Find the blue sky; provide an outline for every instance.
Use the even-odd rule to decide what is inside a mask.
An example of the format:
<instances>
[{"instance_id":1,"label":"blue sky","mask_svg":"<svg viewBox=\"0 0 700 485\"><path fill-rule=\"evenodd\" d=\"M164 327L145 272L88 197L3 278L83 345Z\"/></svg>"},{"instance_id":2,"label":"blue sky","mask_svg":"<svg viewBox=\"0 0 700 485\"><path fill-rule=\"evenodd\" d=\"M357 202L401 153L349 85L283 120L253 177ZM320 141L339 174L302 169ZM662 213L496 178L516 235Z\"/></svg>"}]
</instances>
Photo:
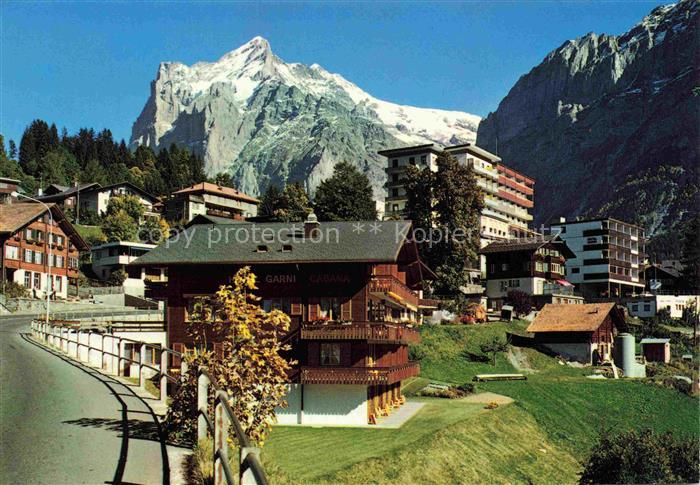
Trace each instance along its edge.
<instances>
[{"instance_id":1,"label":"blue sky","mask_svg":"<svg viewBox=\"0 0 700 485\"><path fill-rule=\"evenodd\" d=\"M515 82L563 42L590 32L618 34L628 30L659 2L529 1L525 2L363 3L298 2L274 3L194 2L123 3L59 2L11 2L1 0L0 79L0 133L18 141L24 128L33 118L41 118L74 131L83 126L111 129L116 137L128 139L133 124L147 98L160 61L198 62L214 60L259 34L269 40L274 53L288 62L317 63L332 72L337 72L378 98L403 104L465 111L484 116L495 108Z\"/></svg>"}]
</instances>

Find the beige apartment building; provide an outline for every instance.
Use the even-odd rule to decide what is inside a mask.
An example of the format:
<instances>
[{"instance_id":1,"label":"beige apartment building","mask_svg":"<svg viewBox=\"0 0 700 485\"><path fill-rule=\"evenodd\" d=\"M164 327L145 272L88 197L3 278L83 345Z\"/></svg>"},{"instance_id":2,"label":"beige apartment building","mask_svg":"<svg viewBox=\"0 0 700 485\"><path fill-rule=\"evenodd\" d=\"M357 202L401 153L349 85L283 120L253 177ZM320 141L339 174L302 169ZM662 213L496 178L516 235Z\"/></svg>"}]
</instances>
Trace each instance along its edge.
<instances>
[{"instance_id":1,"label":"beige apartment building","mask_svg":"<svg viewBox=\"0 0 700 485\"><path fill-rule=\"evenodd\" d=\"M450 153L460 164L472 166L479 186L484 192L484 208L481 215L481 246L483 247L493 241L509 239L513 237L525 237L533 232L528 228L533 218L531 213L534 203L534 180L504 165L499 157L470 143L442 148L433 144L416 146L380 151L379 154L387 158L387 189L385 201L385 218L390 219L402 218L407 200L407 196L404 184L405 173L408 166L412 165L437 171L437 156L444 151ZM485 269L482 262L482 274Z\"/></svg>"}]
</instances>

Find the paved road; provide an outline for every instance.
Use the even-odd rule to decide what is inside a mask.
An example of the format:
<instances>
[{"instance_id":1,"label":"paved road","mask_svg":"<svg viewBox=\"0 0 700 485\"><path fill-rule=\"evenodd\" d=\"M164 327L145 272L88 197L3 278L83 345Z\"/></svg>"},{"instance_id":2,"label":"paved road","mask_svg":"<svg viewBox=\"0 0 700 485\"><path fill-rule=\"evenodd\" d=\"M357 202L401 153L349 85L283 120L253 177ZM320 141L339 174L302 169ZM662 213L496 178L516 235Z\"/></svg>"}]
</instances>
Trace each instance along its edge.
<instances>
[{"instance_id":1,"label":"paved road","mask_svg":"<svg viewBox=\"0 0 700 485\"><path fill-rule=\"evenodd\" d=\"M129 387L40 347L21 334L29 332L29 317L2 317L0 321L0 483L49 484L98 483L150 484L168 483L169 467L166 448L159 438L159 429L147 403L134 395Z\"/></svg>"}]
</instances>

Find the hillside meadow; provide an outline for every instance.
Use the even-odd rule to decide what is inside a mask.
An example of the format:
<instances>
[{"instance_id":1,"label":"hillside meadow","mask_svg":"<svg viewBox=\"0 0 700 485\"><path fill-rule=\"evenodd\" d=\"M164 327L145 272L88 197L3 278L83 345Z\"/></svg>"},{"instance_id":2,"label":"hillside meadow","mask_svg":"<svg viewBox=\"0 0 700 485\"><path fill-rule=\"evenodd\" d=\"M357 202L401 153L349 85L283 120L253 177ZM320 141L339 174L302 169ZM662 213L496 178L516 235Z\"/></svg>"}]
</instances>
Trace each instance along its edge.
<instances>
[{"instance_id":1,"label":"hillside meadow","mask_svg":"<svg viewBox=\"0 0 700 485\"><path fill-rule=\"evenodd\" d=\"M670 431L700 438L697 426L700 415L697 400L676 391L635 381L590 379L586 377L593 369L561 365L557 360L531 349L511 348L510 352L497 355L495 367L480 349L481 344L497 337L505 339L505 331L524 331L526 321L472 326L434 326L422 328L422 342L411 351L421 358L421 377L407 382L403 390L409 396L431 381L456 384L471 382L474 375L482 373L525 372L529 378L525 381L478 383L477 392L489 391L511 397L516 401L489 411L484 405L455 400L410 396L425 404L418 414L399 429L275 427L261 452L272 483L576 483L584 459L601 431L648 427L660 432Z\"/></svg>"}]
</instances>

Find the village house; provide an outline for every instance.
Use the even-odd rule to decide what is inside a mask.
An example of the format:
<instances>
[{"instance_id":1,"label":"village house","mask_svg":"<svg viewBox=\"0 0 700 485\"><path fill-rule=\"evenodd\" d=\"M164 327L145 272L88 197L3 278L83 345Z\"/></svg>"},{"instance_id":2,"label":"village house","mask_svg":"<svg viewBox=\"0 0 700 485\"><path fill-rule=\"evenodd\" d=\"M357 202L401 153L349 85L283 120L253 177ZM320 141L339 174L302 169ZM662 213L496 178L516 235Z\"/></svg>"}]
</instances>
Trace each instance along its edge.
<instances>
[{"instance_id":1,"label":"village house","mask_svg":"<svg viewBox=\"0 0 700 485\"><path fill-rule=\"evenodd\" d=\"M164 203L164 212L167 219L171 221L181 221L188 222L198 215L205 215L236 220L242 220L257 216L259 200L235 189L207 182L203 182L182 189L173 193Z\"/></svg>"},{"instance_id":2,"label":"village house","mask_svg":"<svg viewBox=\"0 0 700 485\"><path fill-rule=\"evenodd\" d=\"M50 291L53 298L60 298L64 299L68 297L68 285L76 285L79 274L79 252L89 249L87 245L56 204L48 204L48 210L43 204L18 202L9 197L0 207L0 240L2 244L2 282L11 281L26 287L32 297L45 298Z\"/></svg>"},{"instance_id":3,"label":"village house","mask_svg":"<svg viewBox=\"0 0 700 485\"><path fill-rule=\"evenodd\" d=\"M212 294L243 266L250 266L257 277L258 294L265 309L279 308L291 317L291 330L285 338L292 346L291 357L300 362L289 376L288 408L278 410L278 422L284 424L325 425L364 425L372 423L402 403L401 381L419 374L419 363L409 361L408 344L418 342L419 334L413 327L421 322L421 311L434 303L422 299L421 282L435 276L419 259L416 244L410 237L411 223L406 221L362 222L317 222L312 214L304 224L233 222L226 224L197 224L133 262L131 266L167 268L168 282L166 289L168 345L176 350L186 350L194 345L186 329L196 297Z\"/></svg>"},{"instance_id":4,"label":"village house","mask_svg":"<svg viewBox=\"0 0 700 485\"><path fill-rule=\"evenodd\" d=\"M576 256L566 261L566 279L574 284L586 299L597 298L619 299L643 293L645 285L642 267L645 255L645 237L643 227L610 218L591 219L570 221L563 219L551 226L551 234L559 234Z\"/></svg>"},{"instance_id":5,"label":"village house","mask_svg":"<svg viewBox=\"0 0 700 485\"><path fill-rule=\"evenodd\" d=\"M564 271L566 259L574 256L565 243L557 236L534 236L526 238L520 238L493 242L479 251L486 258L486 294L491 308L500 309L507 298L509 292L517 290L532 296L536 308L540 308L547 303L583 303L583 298L574 293L572 284L565 280Z\"/></svg>"},{"instance_id":6,"label":"village house","mask_svg":"<svg viewBox=\"0 0 700 485\"><path fill-rule=\"evenodd\" d=\"M684 279L681 274L683 267L679 260L665 260L660 263L653 263L645 266L643 272L646 285L646 290L650 292L659 292L667 294L679 294L688 293L689 287L689 282Z\"/></svg>"},{"instance_id":7,"label":"village house","mask_svg":"<svg viewBox=\"0 0 700 485\"><path fill-rule=\"evenodd\" d=\"M128 195L137 197L145 210L144 217L154 217L159 215L154 212L154 206L158 201L157 197L143 190L130 182L122 182L102 187L98 184L86 190L80 195L79 210L83 213L89 211L101 215L106 213L109 202L112 197Z\"/></svg>"},{"instance_id":8,"label":"village house","mask_svg":"<svg viewBox=\"0 0 700 485\"><path fill-rule=\"evenodd\" d=\"M573 305L565 304L546 304L528 327L527 332L534 334L534 342L567 359L587 364L595 364L611 359L612 353L613 339L617 332L617 328L624 324L624 314L613 302Z\"/></svg>"},{"instance_id":9,"label":"village house","mask_svg":"<svg viewBox=\"0 0 700 485\"><path fill-rule=\"evenodd\" d=\"M687 307L690 308L700 309L700 295L679 295L657 294L651 294L634 297L626 301L626 306L631 316L642 318L650 318L658 315L660 311L666 311L671 318L682 318Z\"/></svg>"}]
</instances>

